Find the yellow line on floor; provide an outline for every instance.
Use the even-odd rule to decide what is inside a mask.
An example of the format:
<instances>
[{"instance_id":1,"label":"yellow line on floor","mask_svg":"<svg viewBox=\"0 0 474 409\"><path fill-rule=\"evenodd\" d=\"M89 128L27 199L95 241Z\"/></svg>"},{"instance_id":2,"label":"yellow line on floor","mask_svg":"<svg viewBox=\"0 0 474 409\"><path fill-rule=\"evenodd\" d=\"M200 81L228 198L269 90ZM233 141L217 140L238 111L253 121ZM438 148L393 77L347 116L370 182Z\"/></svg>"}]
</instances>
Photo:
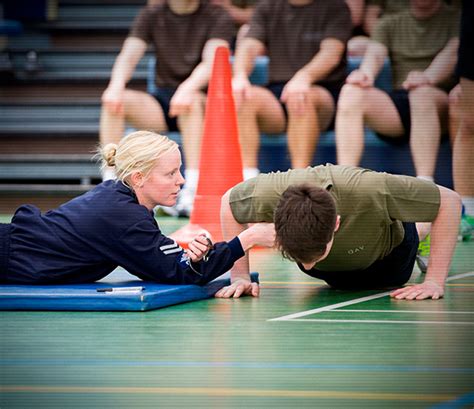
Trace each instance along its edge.
<instances>
[{"instance_id":1,"label":"yellow line on floor","mask_svg":"<svg viewBox=\"0 0 474 409\"><path fill-rule=\"evenodd\" d=\"M320 282L303 282L283 281L261 281L260 284L269 284L273 285L275 284L294 285L303 285L316 286L320 286L325 285L324 283Z\"/></svg>"},{"instance_id":2,"label":"yellow line on floor","mask_svg":"<svg viewBox=\"0 0 474 409\"><path fill-rule=\"evenodd\" d=\"M2 393L55 393L82 394L86 393L101 394L146 394L169 395L232 396L263 397L323 398L342 399L377 400L385 400L435 402L439 402L456 399L456 395L442 394L420 394L343 391L276 390L226 388L172 387L92 387L70 386L33 386L11 385L11 386L1 386Z\"/></svg>"}]
</instances>

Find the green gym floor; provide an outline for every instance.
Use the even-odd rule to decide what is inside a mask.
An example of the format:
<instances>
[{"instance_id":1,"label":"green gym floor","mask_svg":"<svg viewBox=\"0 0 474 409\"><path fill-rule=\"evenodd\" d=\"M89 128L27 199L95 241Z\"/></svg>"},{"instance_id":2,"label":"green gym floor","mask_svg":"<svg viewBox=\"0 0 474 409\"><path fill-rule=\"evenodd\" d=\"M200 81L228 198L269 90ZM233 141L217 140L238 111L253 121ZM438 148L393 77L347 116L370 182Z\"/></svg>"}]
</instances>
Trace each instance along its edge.
<instances>
[{"instance_id":1,"label":"green gym floor","mask_svg":"<svg viewBox=\"0 0 474 409\"><path fill-rule=\"evenodd\" d=\"M444 299L436 301L394 301L381 291L348 292L331 290L322 282L306 276L271 250L255 250L251 256L252 270L260 272L261 296L257 299L248 297L232 300L212 299L146 312L1 312L1 408L395 408L474 407L474 242L458 244ZM171 233L185 221L161 218L159 222L165 233ZM9 216L3 216L0 222L8 222Z\"/></svg>"}]
</instances>

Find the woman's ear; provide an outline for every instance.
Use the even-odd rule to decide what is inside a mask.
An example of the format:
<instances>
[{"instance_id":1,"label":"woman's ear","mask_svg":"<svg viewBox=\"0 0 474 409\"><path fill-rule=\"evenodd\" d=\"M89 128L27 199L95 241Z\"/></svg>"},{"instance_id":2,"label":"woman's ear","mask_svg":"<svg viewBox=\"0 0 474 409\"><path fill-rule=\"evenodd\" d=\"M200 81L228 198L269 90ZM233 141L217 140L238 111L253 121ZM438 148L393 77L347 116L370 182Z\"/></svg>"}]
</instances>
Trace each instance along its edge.
<instances>
[{"instance_id":1,"label":"woman's ear","mask_svg":"<svg viewBox=\"0 0 474 409\"><path fill-rule=\"evenodd\" d=\"M340 219L341 219L340 215L337 215L336 219L336 223L334 231L336 232L336 230L337 232L340 226Z\"/></svg>"},{"instance_id":2,"label":"woman's ear","mask_svg":"<svg viewBox=\"0 0 474 409\"><path fill-rule=\"evenodd\" d=\"M130 177L131 185L134 189L143 187L144 182L144 178L142 173L140 172L133 172Z\"/></svg>"}]
</instances>

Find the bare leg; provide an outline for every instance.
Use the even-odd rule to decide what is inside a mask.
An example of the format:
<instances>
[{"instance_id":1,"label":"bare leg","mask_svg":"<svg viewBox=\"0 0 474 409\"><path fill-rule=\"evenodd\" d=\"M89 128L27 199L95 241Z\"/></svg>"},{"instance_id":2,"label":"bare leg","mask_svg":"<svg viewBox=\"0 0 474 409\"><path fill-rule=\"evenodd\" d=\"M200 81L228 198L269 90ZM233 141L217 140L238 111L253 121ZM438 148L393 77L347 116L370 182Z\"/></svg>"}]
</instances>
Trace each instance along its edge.
<instances>
[{"instance_id":1,"label":"bare leg","mask_svg":"<svg viewBox=\"0 0 474 409\"><path fill-rule=\"evenodd\" d=\"M258 168L258 155L260 144L260 132L271 133L279 133L284 131L285 127L285 117L282 107L272 93L265 88L254 86L252 89L252 97L243 101L238 112L238 121L239 135L243 164L244 168Z\"/></svg>"},{"instance_id":2,"label":"bare leg","mask_svg":"<svg viewBox=\"0 0 474 409\"><path fill-rule=\"evenodd\" d=\"M131 124L136 128L141 129L150 129L159 132L163 132L167 131L167 127L162 109L160 105L153 96L142 91L126 90L124 100L125 116L125 120Z\"/></svg>"},{"instance_id":3,"label":"bare leg","mask_svg":"<svg viewBox=\"0 0 474 409\"><path fill-rule=\"evenodd\" d=\"M304 168L311 165L316 147L319 139L320 131L327 128L334 114L335 109L335 105L331 95L327 90L321 87L313 87L309 96L309 100L305 107L304 112L294 112L288 107L289 120L287 133L288 135L288 144L291 160L292 168Z\"/></svg>"},{"instance_id":4,"label":"bare leg","mask_svg":"<svg viewBox=\"0 0 474 409\"><path fill-rule=\"evenodd\" d=\"M454 88L453 88L449 94L449 135L450 143L452 147L454 156L455 143L457 134L459 130L461 118L460 120L460 104L461 88L459 84Z\"/></svg>"},{"instance_id":5,"label":"bare leg","mask_svg":"<svg viewBox=\"0 0 474 409\"><path fill-rule=\"evenodd\" d=\"M124 93L124 112L120 114L111 113L107 108L102 107L100 121L100 132L99 136L101 145L104 146L109 143L114 143L118 144L123 136L125 128L125 120L129 121L134 126L139 129L152 129L159 132L167 130L163 112L160 106L152 96L144 92L126 89ZM106 168L103 174L104 179L108 179L114 177L112 168Z\"/></svg>"},{"instance_id":6,"label":"bare leg","mask_svg":"<svg viewBox=\"0 0 474 409\"><path fill-rule=\"evenodd\" d=\"M115 114L111 112L105 107L103 106L101 110L100 123L99 137L101 146L105 146L109 143L114 143L118 144L124 133L125 123L125 118L124 114Z\"/></svg>"},{"instance_id":7,"label":"bare leg","mask_svg":"<svg viewBox=\"0 0 474 409\"><path fill-rule=\"evenodd\" d=\"M182 141L187 170L188 169L198 169L199 167L201 143L205 108L205 95L202 93L196 93L190 112L185 115L180 115L178 118L178 123L182 136Z\"/></svg>"},{"instance_id":8,"label":"bare leg","mask_svg":"<svg viewBox=\"0 0 474 409\"><path fill-rule=\"evenodd\" d=\"M462 91L457 109L461 123L456 131L453 152L453 175L455 190L463 197L474 197L474 166L471 164L474 157L474 116L472 110L474 106L474 82L461 77L461 83Z\"/></svg>"},{"instance_id":9,"label":"bare leg","mask_svg":"<svg viewBox=\"0 0 474 409\"><path fill-rule=\"evenodd\" d=\"M424 86L415 89L409 92L411 121L410 147L417 176L424 176L433 177L434 175L442 131L447 129L448 101L448 96L444 91L430 86Z\"/></svg>"},{"instance_id":10,"label":"bare leg","mask_svg":"<svg viewBox=\"0 0 474 409\"><path fill-rule=\"evenodd\" d=\"M337 160L338 164L355 166L359 165L363 153L364 145L364 126L365 124L375 131L387 136L398 137L403 136L403 126L398 113L391 99L385 92L375 88L362 88L354 85L346 84L342 89L339 100L336 121L336 134Z\"/></svg>"}]
</instances>

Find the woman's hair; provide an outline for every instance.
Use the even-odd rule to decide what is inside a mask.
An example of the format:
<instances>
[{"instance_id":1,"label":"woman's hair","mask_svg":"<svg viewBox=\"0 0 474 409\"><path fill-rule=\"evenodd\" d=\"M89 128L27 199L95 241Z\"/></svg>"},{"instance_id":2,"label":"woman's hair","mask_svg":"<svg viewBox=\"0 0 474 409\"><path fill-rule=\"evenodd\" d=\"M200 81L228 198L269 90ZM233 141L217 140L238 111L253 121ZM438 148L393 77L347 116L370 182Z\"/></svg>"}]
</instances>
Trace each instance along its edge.
<instances>
[{"instance_id":1,"label":"woman's hair","mask_svg":"<svg viewBox=\"0 0 474 409\"><path fill-rule=\"evenodd\" d=\"M167 137L150 131L137 131L129 134L120 141L118 145L113 143L108 144L99 150L99 154L102 160L102 168L108 166L113 167L118 179L131 188L129 181L131 174L135 172L141 172L146 178L152 169L156 164L157 159L166 154L174 151L178 149L178 144Z\"/></svg>"},{"instance_id":2,"label":"woman's hair","mask_svg":"<svg viewBox=\"0 0 474 409\"><path fill-rule=\"evenodd\" d=\"M275 210L274 217L277 247L285 258L298 262L308 263L323 255L335 229L337 214L335 202L331 195L325 189L307 184L291 186L283 193Z\"/></svg>"}]
</instances>

